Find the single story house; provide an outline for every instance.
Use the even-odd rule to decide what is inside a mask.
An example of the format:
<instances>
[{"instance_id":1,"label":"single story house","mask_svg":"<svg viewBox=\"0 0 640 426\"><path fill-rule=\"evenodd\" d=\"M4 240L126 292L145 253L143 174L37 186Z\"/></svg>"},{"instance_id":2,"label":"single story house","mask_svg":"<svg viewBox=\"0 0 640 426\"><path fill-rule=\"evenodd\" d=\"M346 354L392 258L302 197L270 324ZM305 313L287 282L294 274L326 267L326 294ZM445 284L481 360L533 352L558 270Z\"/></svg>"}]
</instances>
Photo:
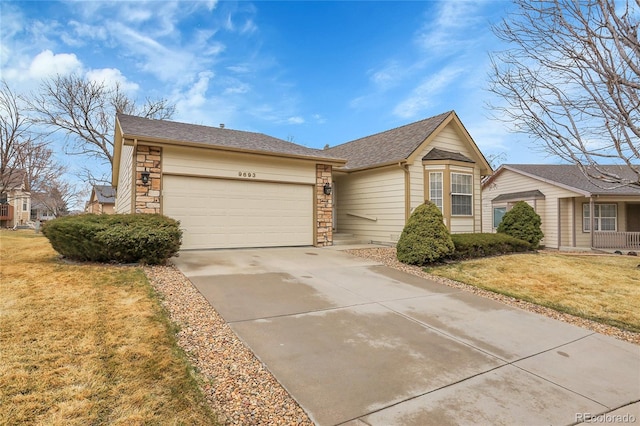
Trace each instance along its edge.
<instances>
[{"instance_id":1,"label":"single story house","mask_svg":"<svg viewBox=\"0 0 640 426\"><path fill-rule=\"evenodd\" d=\"M569 250L580 249L640 250L640 187L614 185L589 179L574 165L504 164L482 184L483 214L483 232L495 232L504 214L517 201L527 201L542 218L542 230L545 236L541 243L548 248ZM626 166L610 165L605 167L611 172L623 176L632 177L632 171Z\"/></svg>"},{"instance_id":2,"label":"single story house","mask_svg":"<svg viewBox=\"0 0 640 426\"><path fill-rule=\"evenodd\" d=\"M323 150L312 149L258 133L144 118L118 114L116 118L112 185L116 190L115 212L120 213L160 213L180 220L183 231L183 249L325 245L332 245L334 232L349 233L359 240L392 243L396 242L412 210L426 200L431 200L441 208L447 225L452 232L480 232L482 219L480 186L482 177L492 174L491 168L455 113L451 111L431 118Z\"/></svg>"},{"instance_id":3,"label":"single story house","mask_svg":"<svg viewBox=\"0 0 640 426\"><path fill-rule=\"evenodd\" d=\"M84 212L98 214L113 214L115 211L115 201L116 193L115 188L109 185L94 185L89 199Z\"/></svg>"}]
</instances>

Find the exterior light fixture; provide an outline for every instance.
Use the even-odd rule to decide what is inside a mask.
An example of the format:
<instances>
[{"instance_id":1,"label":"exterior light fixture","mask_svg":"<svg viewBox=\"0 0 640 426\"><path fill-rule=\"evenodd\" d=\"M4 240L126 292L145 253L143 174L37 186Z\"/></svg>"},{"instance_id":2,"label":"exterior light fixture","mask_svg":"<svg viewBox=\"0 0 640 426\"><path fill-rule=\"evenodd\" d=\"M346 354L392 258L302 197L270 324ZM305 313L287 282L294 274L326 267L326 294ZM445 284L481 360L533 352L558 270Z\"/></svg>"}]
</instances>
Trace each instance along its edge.
<instances>
[{"instance_id":1,"label":"exterior light fixture","mask_svg":"<svg viewBox=\"0 0 640 426\"><path fill-rule=\"evenodd\" d=\"M332 189L331 185L327 182L327 184L326 182L323 188L323 191L325 195L331 195L332 191Z\"/></svg>"},{"instance_id":2,"label":"exterior light fixture","mask_svg":"<svg viewBox=\"0 0 640 426\"><path fill-rule=\"evenodd\" d=\"M143 185L148 185L150 176L150 172L148 171L145 171L141 172L141 178Z\"/></svg>"}]
</instances>

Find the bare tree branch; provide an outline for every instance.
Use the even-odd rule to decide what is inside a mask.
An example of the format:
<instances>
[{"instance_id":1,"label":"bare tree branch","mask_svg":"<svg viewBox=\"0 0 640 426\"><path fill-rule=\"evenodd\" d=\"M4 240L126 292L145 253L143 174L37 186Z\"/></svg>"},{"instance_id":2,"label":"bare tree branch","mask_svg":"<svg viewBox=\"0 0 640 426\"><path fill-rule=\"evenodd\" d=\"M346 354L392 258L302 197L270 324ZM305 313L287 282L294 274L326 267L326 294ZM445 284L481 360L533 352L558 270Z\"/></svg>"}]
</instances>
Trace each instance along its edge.
<instances>
[{"instance_id":1,"label":"bare tree branch","mask_svg":"<svg viewBox=\"0 0 640 426\"><path fill-rule=\"evenodd\" d=\"M495 117L506 122L513 131L527 134L539 143L543 149L565 161L578 165L588 177L613 184L640 186L640 69L638 31L640 24L640 0L621 2L601 0L513 0L518 9L494 28L495 35L510 45L509 49L491 55L490 90L504 100L502 105L488 105L495 111ZM636 178L631 180L615 174L600 166L612 162L628 166L635 174Z\"/></svg>"},{"instance_id":2,"label":"bare tree branch","mask_svg":"<svg viewBox=\"0 0 640 426\"><path fill-rule=\"evenodd\" d=\"M138 107L135 101L124 94L119 84L112 87L100 82L90 81L77 75L59 76L46 80L42 84L40 93L33 96L30 106L37 115L34 122L49 126L53 132L62 131L67 137L66 152L70 155L78 155L100 160L105 164L111 165L113 161L113 128L116 112L150 118L167 119L175 113L175 106L164 99L154 101L147 98L144 105Z\"/></svg>"},{"instance_id":3,"label":"bare tree branch","mask_svg":"<svg viewBox=\"0 0 640 426\"><path fill-rule=\"evenodd\" d=\"M31 131L32 123L25 113L26 109L25 100L10 89L3 80L0 84L0 194L6 193L14 187L22 185L25 174L25 164L29 162L37 155L37 151L46 149L46 143L39 142L39 136ZM28 178L27 180L27 191L28 189Z\"/></svg>"}]
</instances>

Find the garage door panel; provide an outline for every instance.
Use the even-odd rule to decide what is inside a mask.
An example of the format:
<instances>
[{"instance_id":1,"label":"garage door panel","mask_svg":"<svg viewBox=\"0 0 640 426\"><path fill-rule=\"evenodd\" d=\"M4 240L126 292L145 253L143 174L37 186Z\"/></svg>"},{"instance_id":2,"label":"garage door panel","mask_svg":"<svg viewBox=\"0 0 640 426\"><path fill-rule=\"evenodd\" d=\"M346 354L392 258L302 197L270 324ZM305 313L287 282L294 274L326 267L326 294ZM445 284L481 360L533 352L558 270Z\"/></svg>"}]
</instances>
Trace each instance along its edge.
<instances>
[{"instance_id":1,"label":"garage door panel","mask_svg":"<svg viewBox=\"0 0 640 426\"><path fill-rule=\"evenodd\" d=\"M182 248L195 248L267 247L276 246L311 245L313 241L313 187L309 185L286 184L254 181L242 181L174 176L163 176L163 213L180 221L184 231Z\"/></svg>"}]
</instances>

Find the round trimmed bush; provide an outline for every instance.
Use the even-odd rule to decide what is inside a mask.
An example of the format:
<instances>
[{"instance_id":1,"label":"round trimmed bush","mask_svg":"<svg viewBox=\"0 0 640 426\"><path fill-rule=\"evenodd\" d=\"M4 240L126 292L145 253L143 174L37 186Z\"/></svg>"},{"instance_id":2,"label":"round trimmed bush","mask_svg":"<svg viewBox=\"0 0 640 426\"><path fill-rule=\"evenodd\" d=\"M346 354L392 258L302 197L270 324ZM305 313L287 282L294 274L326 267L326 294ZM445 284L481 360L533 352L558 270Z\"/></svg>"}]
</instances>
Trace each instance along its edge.
<instances>
[{"instance_id":1,"label":"round trimmed bush","mask_svg":"<svg viewBox=\"0 0 640 426\"><path fill-rule=\"evenodd\" d=\"M544 235L541 229L541 218L528 203L521 201L513 206L504 216L498 227L497 232L506 234L519 239L529 242L533 248L537 248Z\"/></svg>"},{"instance_id":2,"label":"round trimmed bush","mask_svg":"<svg viewBox=\"0 0 640 426\"><path fill-rule=\"evenodd\" d=\"M83 215L62 217L47 222L43 228L43 233L48 239L55 250L67 258L83 261L129 263L162 264L177 253L180 247L182 234L178 221L158 214L130 214L104 215L87 214Z\"/></svg>"},{"instance_id":3,"label":"round trimmed bush","mask_svg":"<svg viewBox=\"0 0 640 426\"><path fill-rule=\"evenodd\" d=\"M450 255L454 252L454 245L452 241L450 233L444 223L442 214L436 205L428 201L415 209L404 228L400 238L397 244L397 259L403 263L422 266L431 263L436 262Z\"/></svg>"}]
</instances>

